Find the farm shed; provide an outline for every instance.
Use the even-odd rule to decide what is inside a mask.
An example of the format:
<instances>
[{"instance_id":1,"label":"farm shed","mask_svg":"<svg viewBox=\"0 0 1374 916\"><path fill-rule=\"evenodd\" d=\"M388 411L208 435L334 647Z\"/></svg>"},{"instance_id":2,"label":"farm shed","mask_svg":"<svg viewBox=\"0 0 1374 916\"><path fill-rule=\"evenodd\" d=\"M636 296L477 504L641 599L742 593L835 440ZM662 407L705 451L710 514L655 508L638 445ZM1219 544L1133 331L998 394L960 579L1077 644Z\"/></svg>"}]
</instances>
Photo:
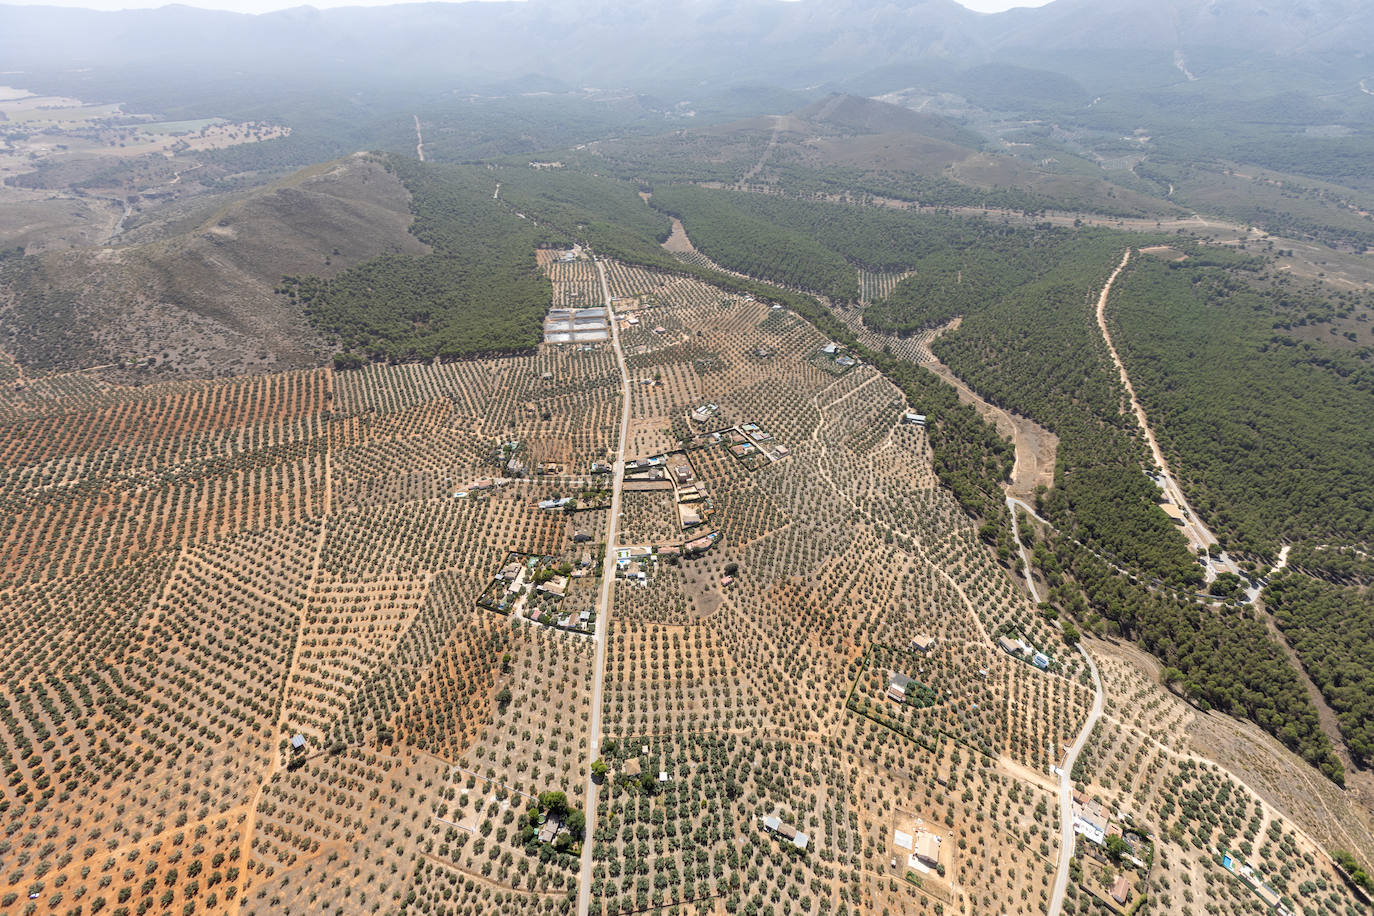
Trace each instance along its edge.
<instances>
[{"instance_id":1,"label":"farm shed","mask_svg":"<svg viewBox=\"0 0 1374 916\"><path fill-rule=\"evenodd\" d=\"M932 867L938 865L941 842L941 837L927 831L921 831L916 838L915 856L923 863Z\"/></svg>"},{"instance_id":2,"label":"farm shed","mask_svg":"<svg viewBox=\"0 0 1374 916\"><path fill-rule=\"evenodd\" d=\"M1013 656L1020 657L1025 648L1024 643L1018 639L1014 640L1004 635L998 638L998 644L1001 649L1008 654Z\"/></svg>"},{"instance_id":3,"label":"farm shed","mask_svg":"<svg viewBox=\"0 0 1374 916\"><path fill-rule=\"evenodd\" d=\"M783 839L792 842L795 847L801 850L807 849L809 844L809 838L807 834L799 831L794 827L775 816L768 816L763 819L763 825L766 830Z\"/></svg>"}]
</instances>

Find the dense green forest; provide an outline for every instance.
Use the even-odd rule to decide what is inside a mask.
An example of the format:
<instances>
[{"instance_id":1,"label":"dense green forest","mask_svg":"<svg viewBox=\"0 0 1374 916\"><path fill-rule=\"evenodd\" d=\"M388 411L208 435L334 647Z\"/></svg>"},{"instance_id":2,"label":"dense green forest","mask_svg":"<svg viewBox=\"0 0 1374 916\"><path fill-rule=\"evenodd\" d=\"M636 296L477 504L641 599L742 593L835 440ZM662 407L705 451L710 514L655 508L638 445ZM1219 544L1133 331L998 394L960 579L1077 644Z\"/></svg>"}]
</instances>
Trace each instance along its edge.
<instances>
[{"instance_id":1,"label":"dense green forest","mask_svg":"<svg viewBox=\"0 0 1374 916\"><path fill-rule=\"evenodd\" d=\"M771 220L750 205L757 196L738 192L716 191L681 185L656 187L652 201L654 206L680 219L698 249L726 268L769 281L791 285L849 303L859 298L857 274L843 256L816 241L804 226Z\"/></svg>"},{"instance_id":2,"label":"dense green forest","mask_svg":"<svg viewBox=\"0 0 1374 916\"><path fill-rule=\"evenodd\" d=\"M1338 784L1344 784L1344 770L1320 724L1317 711L1290 662L1263 625L1243 607L1212 608L1135 586L1082 546L1059 537L1052 548L1037 549L1037 563L1052 586L1052 598L1061 601L1092 629L1098 617L1110 622L1109 630L1136 641L1162 661L1164 683L1203 709L1213 708L1255 722Z\"/></svg>"},{"instance_id":3,"label":"dense green forest","mask_svg":"<svg viewBox=\"0 0 1374 916\"><path fill-rule=\"evenodd\" d=\"M925 224L940 229L929 233L925 253L909 267L916 272L900 282L885 300L864 311L864 323L880 333L907 334L943 324L954 317L972 314L990 300L997 299L1044 274L1057 262L1072 235L1066 230L1045 229L1035 230L999 226L982 221L933 215Z\"/></svg>"},{"instance_id":4,"label":"dense green forest","mask_svg":"<svg viewBox=\"0 0 1374 916\"><path fill-rule=\"evenodd\" d=\"M1158 507L1158 489L1141 471L1148 458L1132 418L1122 410L1122 394L1094 321L1095 295L1120 257L1125 239L1115 233L1079 232L1062 249L1059 262L1044 275L965 317L958 331L936 342L935 350L955 372L990 401L1039 421L1060 436L1055 487L1038 500L1039 510L1054 522L1059 533L1035 555L1051 586L1051 599L1070 610L1091 629L1105 628L1139 642L1169 665L1180 690L1195 702L1254 720L1336 781L1344 777L1296 673L1262 625L1233 610L1217 611L1165 591L1145 589L1112 570L1101 556L1162 584L1184 589L1200 586L1203 578L1181 535Z\"/></svg>"},{"instance_id":5,"label":"dense green forest","mask_svg":"<svg viewBox=\"0 0 1374 916\"><path fill-rule=\"evenodd\" d=\"M1374 553L1364 549L1346 546L1299 544L1293 546L1288 557L1288 566L1317 577L1348 584L1368 584L1374 580Z\"/></svg>"},{"instance_id":6,"label":"dense green forest","mask_svg":"<svg viewBox=\"0 0 1374 916\"><path fill-rule=\"evenodd\" d=\"M843 303L858 299L856 267L877 272L916 271L886 300L865 311L864 322L880 332L907 333L965 314L990 296L998 296L1046 271L1072 233L1068 230L1022 228L926 210L903 211L854 204L822 203L780 195L705 189L688 185L656 186L651 205L681 219L696 247L726 268L819 293Z\"/></svg>"},{"instance_id":7,"label":"dense green forest","mask_svg":"<svg viewBox=\"0 0 1374 916\"><path fill-rule=\"evenodd\" d=\"M1158 489L1145 475L1146 453L1133 419L1122 410L1123 395L1094 322L1091 302L1120 257L1126 240L1112 232L1080 232L1062 246L1053 269L1001 297L991 296L967 315L958 331L937 339L932 348L951 369L992 403L1036 420L1060 437L1055 486L1044 501L1044 509L1060 530L1094 547L1122 567L1178 587L1200 586L1203 576L1184 539L1160 508Z\"/></svg>"},{"instance_id":8,"label":"dense green forest","mask_svg":"<svg viewBox=\"0 0 1374 916\"><path fill-rule=\"evenodd\" d=\"M1262 284L1258 261L1209 253L1209 258L1170 262L1140 256L1116 284L1107 312L1119 351L1160 443L1195 507L1228 546L1271 561L1282 541L1369 545L1374 539L1374 397L1374 365L1354 354L1287 336L1283 326L1339 307L1284 280Z\"/></svg>"},{"instance_id":9,"label":"dense green forest","mask_svg":"<svg viewBox=\"0 0 1374 916\"><path fill-rule=\"evenodd\" d=\"M1374 764L1374 594L1366 588L1344 588L1286 571L1273 578L1263 594L1264 602L1297 652L1305 668L1339 719L1341 732L1354 760L1365 767Z\"/></svg>"},{"instance_id":10,"label":"dense green forest","mask_svg":"<svg viewBox=\"0 0 1374 916\"><path fill-rule=\"evenodd\" d=\"M386 165L397 173L412 193L413 234L434 249L424 257L385 255L349 269L330 281L316 277L287 277L281 289L301 304L311 322L353 354L340 359L345 366L361 357L376 359L450 358L527 350L539 344L542 318L552 297L551 283L538 271L534 256L535 247L556 237L527 219L519 219L492 198L493 184L483 170L460 166L424 165L391 156Z\"/></svg>"}]
</instances>

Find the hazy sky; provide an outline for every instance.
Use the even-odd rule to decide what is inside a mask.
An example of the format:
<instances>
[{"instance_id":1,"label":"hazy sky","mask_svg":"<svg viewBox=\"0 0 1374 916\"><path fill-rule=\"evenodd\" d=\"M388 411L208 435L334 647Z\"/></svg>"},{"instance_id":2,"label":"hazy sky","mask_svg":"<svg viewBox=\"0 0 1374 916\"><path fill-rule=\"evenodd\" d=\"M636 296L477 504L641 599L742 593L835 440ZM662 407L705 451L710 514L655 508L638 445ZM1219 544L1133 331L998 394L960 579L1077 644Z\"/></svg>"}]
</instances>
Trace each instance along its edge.
<instances>
[{"instance_id":1,"label":"hazy sky","mask_svg":"<svg viewBox=\"0 0 1374 916\"><path fill-rule=\"evenodd\" d=\"M415 2L415 0L178 0L186 5L248 13L258 13L298 6L308 5L320 8L360 5L384 5L397 2ZM148 8L161 6L170 0L0 0L0 3L31 4L77 7L105 10L113 10L129 8ZM982 12L995 12L1018 6L1043 6L1051 0L957 0L966 7Z\"/></svg>"}]
</instances>

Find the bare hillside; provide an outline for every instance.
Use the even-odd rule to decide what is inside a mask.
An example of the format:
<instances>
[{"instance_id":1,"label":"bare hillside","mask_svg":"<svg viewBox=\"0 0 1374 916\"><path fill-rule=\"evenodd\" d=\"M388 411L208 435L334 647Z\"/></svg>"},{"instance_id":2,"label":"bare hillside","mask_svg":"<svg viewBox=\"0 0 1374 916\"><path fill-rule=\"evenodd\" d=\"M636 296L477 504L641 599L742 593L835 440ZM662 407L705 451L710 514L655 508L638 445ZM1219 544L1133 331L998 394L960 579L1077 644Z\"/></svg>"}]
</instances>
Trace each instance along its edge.
<instances>
[{"instance_id":1,"label":"bare hillside","mask_svg":"<svg viewBox=\"0 0 1374 916\"><path fill-rule=\"evenodd\" d=\"M273 291L284 274L307 273L328 276L359 262L386 252L421 253L427 249L409 234L409 195L401 183L370 158L359 155L303 171L226 205L194 229L159 241L124 247L53 252L11 263L0 275L0 331L4 348L32 373L110 365L110 372L196 377L293 369L318 365L331 351L296 307Z\"/></svg>"}]
</instances>

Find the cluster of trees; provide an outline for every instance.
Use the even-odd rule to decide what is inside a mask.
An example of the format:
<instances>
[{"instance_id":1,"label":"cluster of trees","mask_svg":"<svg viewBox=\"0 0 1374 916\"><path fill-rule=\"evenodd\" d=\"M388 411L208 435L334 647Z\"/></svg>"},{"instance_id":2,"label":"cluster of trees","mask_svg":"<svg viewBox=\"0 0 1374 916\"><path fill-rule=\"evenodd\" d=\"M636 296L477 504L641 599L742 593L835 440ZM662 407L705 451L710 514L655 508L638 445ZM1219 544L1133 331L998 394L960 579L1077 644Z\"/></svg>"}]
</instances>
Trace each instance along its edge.
<instances>
[{"instance_id":1,"label":"cluster of trees","mask_svg":"<svg viewBox=\"0 0 1374 916\"><path fill-rule=\"evenodd\" d=\"M1333 854L1334 859L1346 873L1355 884L1367 892L1374 893L1374 879L1358 862L1354 855L1344 850L1336 850Z\"/></svg>"},{"instance_id":2,"label":"cluster of trees","mask_svg":"<svg viewBox=\"0 0 1374 916\"><path fill-rule=\"evenodd\" d=\"M1164 663L1164 683L1203 709L1211 708L1255 722L1340 785L1344 782L1344 770L1320 724L1318 714L1297 673L1262 622L1252 618L1244 608L1229 608L1219 611L1189 600L1135 586L1087 549L1060 537L1053 542L1054 554L1042 567L1051 586L1051 598L1067 607L1090 627L1107 631L1138 642Z\"/></svg>"},{"instance_id":3,"label":"cluster of trees","mask_svg":"<svg viewBox=\"0 0 1374 916\"><path fill-rule=\"evenodd\" d=\"M761 197L744 193L708 190L686 185L667 185L654 190L653 205L681 219L696 247L724 267L752 276L812 291L846 303L859 299L857 272L842 255L818 242L805 226L796 226L792 220L772 220L756 205Z\"/></svg>"},{"instance_id":4,"label":"cluster of trees","mask_svg":"<svg viewBox=\"0 0 1374 916\"><path fill-rule=\"evenodd\" d=\"M971 314L990 299L1000 298L1042 276L1057 260L1070 235L1067 230L1013 228L984 221L935 216L921 220L934 228L926 236L920 257L908 265L915 273L901 281L887 298L865 311L864 323L879 332L903 335L942 324L957 316Z\"/></svg>"},{"instance_id":5,"label":"cluster of trees","mask_svg":"<svg viewBox=\"0 0 1374 916\"><path fill-rule=\"evenodd\" d=\"M565 793L561 791L551 790L540 793L535 802L518 820L516 840L531 855L539 853L542 846L551 846L554 851L561 854L570 854L576 845L581 842L585 834L586 818L582 811L571 808ZM554 819L563 826L553 844L541 844L537 838L538 829L544 818Z\"/></svg>"},{"instance_id":6,"label":"cluster of trees","mask_svg":"<svg viewBox=\"0 0 1374 916\"><path fill-rule=\"evenodd\" d=\"M1276 327L1343 310L1283 280L1261 287L1248 259L1228 264L1139 258L1118 282L1108 313L1117 347L1174 472L1180 476L1195 508L1226 538L1229 547L1272 560L1281 541L1370 544L1374 539L1374 435L1367 418L1374 415L1374 365L1356 355L1275 333Z\"/></svg>"},{"instance_id":7,"label":"cluster of trees","mask_svg":"<svg viewBox=\"0 0 1374 916\"><path fill-rule=\"evenodd\" d=\"M538 344L542 334L541 319L552 297L552 285L539 271L533 254L537 245L550 241L551 235L528 220L515 219L491 194L492 183L478 170L459 166L425 166L392 156L386 165L398 174L412 194L413 234L434 249L431 254L419 257L388 254L360 264L329 280L313 276L285 278L281 290L301 305L311 322L356 356L387 360L450 358L529 350ZM341 368L357 361L344 356Z\"/></svg>"},{"instance_id":8,"label":"cluster of trees","mask_svg":"<svg viewBox=\"0 0 1374 916\"><path fill-rule=\"evenodd\" d=\"M500 199L518 212L537 214L540 221L559 226L564 232L573 233L598 251L607 243L632 239L651 241L656 245L667 239L671 231L671 221L661 213L645 205L634 185L608 177L569 169L539 169L521 166L490 169L485 176L489 182L500 182Z\"/></svg>"},{"instance_id":9,"label":"cluster of trees","mask_svg":"<svg viewBox=\"0 0 1374 916\"><path fill-rule=\"evenodd\" d=\"M886 299L865 312L864 323L880 332L907 334L970 312L989 297L1000 297L1044 274L1074 234L1068 229L1021 228L937 212L912 212L867 206L813 201L777 195L707 189L680 184L656 187L651 204L681 219L697 247L722 266L753 276L819 293L839 302L852 302L859 296L856 268L877 272L913 272Z\"/></svg>"},{"instance_id":10,"label":"cluster of trees","mask_svg":"<svg viewBox=\"0 0 1374 916\"><path fill-rule=\"evenodd\" d=\"M1054 489L1042 500L1041 508L1068 536L1089 544L1120 566L1181 588L1201 585L1203 575L1181 534L1159 507L1159 492L1143 471L1148 458L1133 417L1122 409L1124 393L1107 358L1090 303L1121 256L1123 239L1112 232L1082 232L1059 245L1058 258L1048 271L1002 296L973 303L958 331L938 339L932 348L952 370L990 402L1041 423L1060 437Z\"/></svg>"},{"instance_id":11,"label":"cluster of trees","mask_svg":"<svg viewBox=\"0 0 1374 916\"><path fill-rule=\"evenodd\" d=\"M788 193L798 195L867 195L905 201L927 207L961 207L1002 210L1038 215L1051 210L1100 213L1108 216L1135 217L1150 215L1141 209L1112 203L1106 199L1090 196L1073 199L1057 199L1019 188L1007 186L985 187L961 183L937 174L933 175L894 169L868 170L838 165L811 166L788 162L779 162L769 167L777 176L778 185Z\"/></svg>"},{"instance_id":12,"label":"cluster of trees","mask_svg":"<svg viewBox=\"0 0 1374 916\"><path fill-rule=\"evenodd\" d=\"M1351 547L1299 544L1292 547L1288 557L1288 567L1301 570L1315 576L1342 582L1356 582L1366 584L1374 579L1374 555L1368 551Z\"/></svg>"},{"instance_id":13,"label":"cluster of trees","mask_svg":"<svg viewBox=\"0 0 1374 916\"><path fill-rule=\"evenodd\" d=\"M1374 763L1374 595L1366 589L1341 587L1286 570L1269 583L1263 595L1266 604L1339 721L1342 734L1353 759L1363 767Z\"/></svg>"}]
</instances>

